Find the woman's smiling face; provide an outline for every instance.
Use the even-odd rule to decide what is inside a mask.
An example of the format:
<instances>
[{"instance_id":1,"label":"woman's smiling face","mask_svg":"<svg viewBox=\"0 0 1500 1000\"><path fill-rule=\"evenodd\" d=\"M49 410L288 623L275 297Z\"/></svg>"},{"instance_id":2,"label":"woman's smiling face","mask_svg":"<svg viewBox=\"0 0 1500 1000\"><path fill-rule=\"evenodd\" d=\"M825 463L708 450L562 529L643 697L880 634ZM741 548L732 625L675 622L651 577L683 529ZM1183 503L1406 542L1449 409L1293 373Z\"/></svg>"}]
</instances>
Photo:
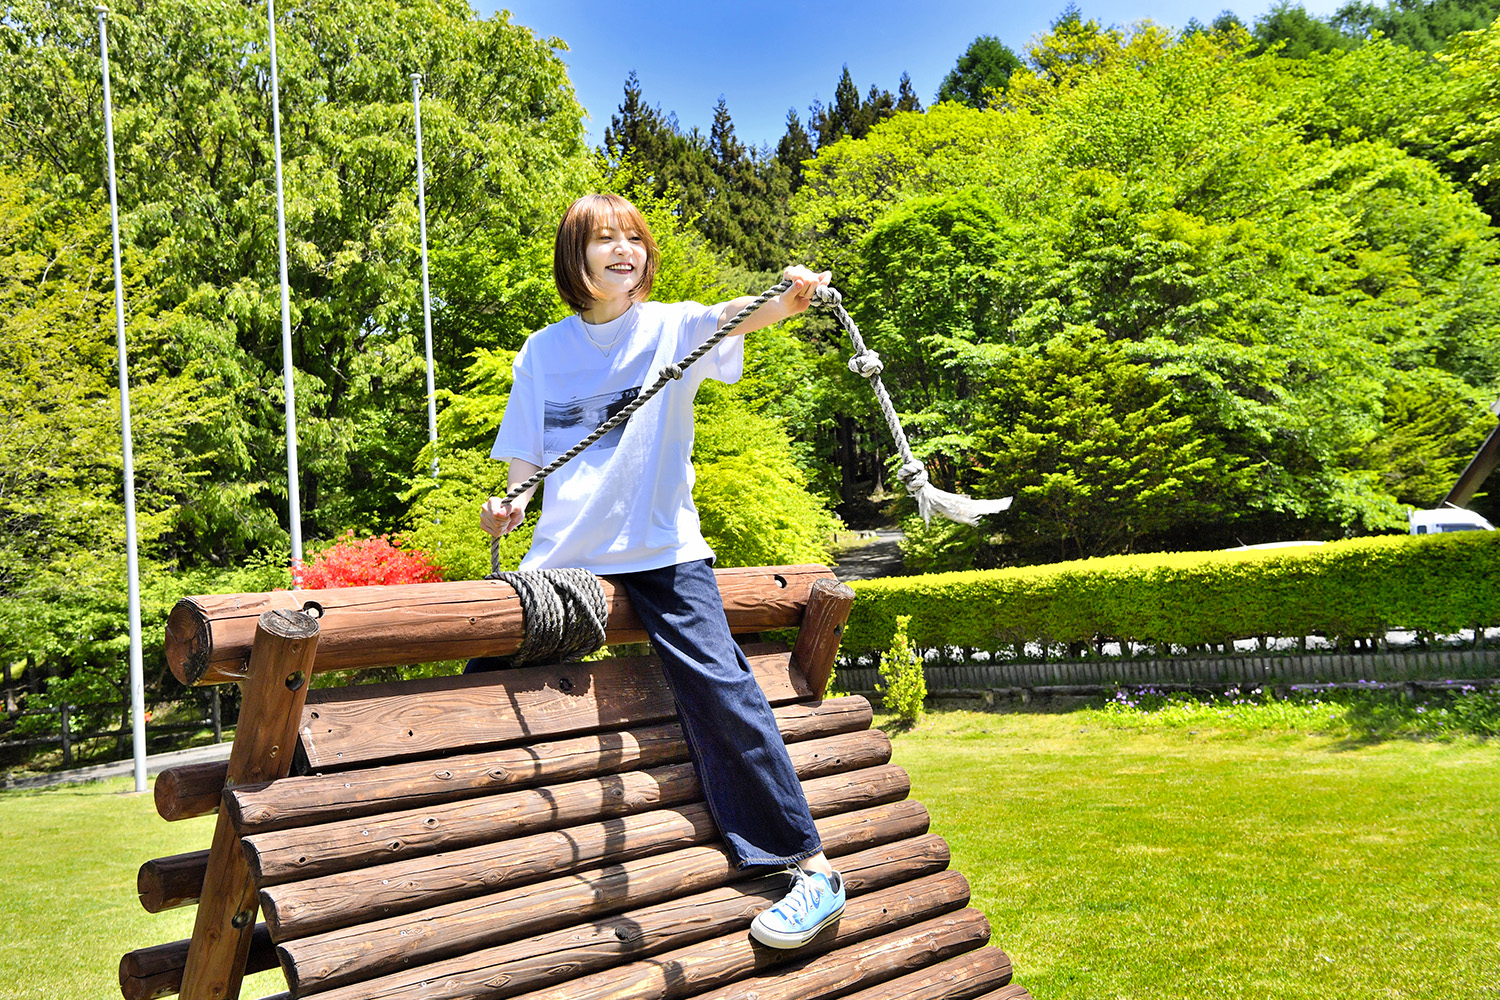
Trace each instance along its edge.
<instances>
[{"instance_id":1,"label":"woman's smiling face","mask_svg":"<svg viewBox=\"0 0 1500 1000\"><path fill-rule=\"evenodd\" d=\"M586 262L591 283L598 291L601 300L628 298L642 279L647 258L647 253L642 235L617 223L604 226L596 230L586 250Z\"/></svg>"}]
</instances>

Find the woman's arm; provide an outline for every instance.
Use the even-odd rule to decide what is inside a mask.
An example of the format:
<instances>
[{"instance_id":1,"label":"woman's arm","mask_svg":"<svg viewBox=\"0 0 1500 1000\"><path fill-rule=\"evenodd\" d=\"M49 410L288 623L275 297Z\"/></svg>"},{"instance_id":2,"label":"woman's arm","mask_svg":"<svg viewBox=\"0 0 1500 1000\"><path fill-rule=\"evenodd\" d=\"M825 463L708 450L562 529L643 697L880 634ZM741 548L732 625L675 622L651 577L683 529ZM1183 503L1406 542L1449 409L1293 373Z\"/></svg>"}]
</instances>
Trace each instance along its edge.
<instances>
[{"instance_id":1,"label":"woman's arm","mask_svg":"<svg viewBox=\"0 0 1500 1000\"><path fill-rule=\"evenodd\" d=\"M730 335L740 335L760 329L805 311L811 304L814 289L829 284L831 272L815 273L802 265L791 265L784 270L783 277L792 282L792 286L775 298L768 301L732 331ZM721 326L754 300L755 296L745 296L720 304L719 326Z\"/></svg>"}]
</instances>

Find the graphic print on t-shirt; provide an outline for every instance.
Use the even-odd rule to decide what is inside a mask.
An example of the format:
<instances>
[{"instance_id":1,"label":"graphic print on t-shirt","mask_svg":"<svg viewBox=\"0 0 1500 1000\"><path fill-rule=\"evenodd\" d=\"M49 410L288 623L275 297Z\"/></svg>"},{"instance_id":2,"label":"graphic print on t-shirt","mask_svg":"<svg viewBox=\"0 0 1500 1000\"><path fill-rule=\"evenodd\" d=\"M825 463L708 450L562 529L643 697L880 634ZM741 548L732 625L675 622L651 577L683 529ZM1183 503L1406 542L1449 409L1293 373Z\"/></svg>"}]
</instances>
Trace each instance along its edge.
<instances>
[{"instance_id":1,"label":"graphic print on t-shirt","mask_svg":"<svg viewBox=\"0 0 1500 1000\"><path fill-rule=\"evenodd\" d=\"M546 454L560 454L570 450L598 426L619 412L640 394L640 387L633 387L623 391L601 394L579 399L558 401L546 400L544 409L543 446ZM618 445L624 430L623 422L590 447L598 449L613 449Z\"/></svg>"}]
</instances>

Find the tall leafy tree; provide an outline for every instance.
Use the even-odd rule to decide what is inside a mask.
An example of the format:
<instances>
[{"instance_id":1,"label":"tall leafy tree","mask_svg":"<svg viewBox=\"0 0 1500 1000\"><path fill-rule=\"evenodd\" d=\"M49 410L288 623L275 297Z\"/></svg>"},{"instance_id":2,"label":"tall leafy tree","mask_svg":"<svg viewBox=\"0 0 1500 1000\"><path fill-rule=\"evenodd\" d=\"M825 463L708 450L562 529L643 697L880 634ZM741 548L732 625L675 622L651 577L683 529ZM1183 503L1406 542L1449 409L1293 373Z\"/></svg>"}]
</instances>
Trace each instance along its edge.
<instances>
[{"instance_id":1,"label":"tall leafy tree","mask_svg":"<svg viewBox=\"0 0 1500 1000\"><path fill-rule=\"evenodd\" d=\"M1294 59L1304 59L1313 54L1348 50L1357 46L1358 40L1334 26L1309 14L1301 4L1283 0L1255 22L1253 35L1262 49L1278 48L1284 56Z\"/></svg>"},{"instance_id":2,"label":"tall leafy tree","mask_svg":"<svg viewBox=\"0 0 1500 1000\"><path fill-rule=\"evenodd\" d=\"M351 526L384 527L400 514L396 488L425 438L409 72L424 71L430 237L436 246L467 241L479 233L525 234L548 219L587 168L578 105L551 46L502 16L482 21L456 0L335 4L313 1L280 6L278 31L290 273L305 527L311 537ZM191 450L219 455L225 481L258 484L250 503L284 519L284 479L268 471L283 465L279 304L265 24L259 9L224 0L177 0L117 7L110 18L120 193L128 244L156 262L152 294L163 315L174 317L161 351L169 374L195 370L225 405L192 431ZM0 102L6 106L7 157L30 157L43 169L38 184L56 192L96 189L100 178L100 72L92 15L86 10L24 0L8 5L0 26ZM179 536L203 557L232 557L235 509L215 511L208 500L188 507L204 514L203 524L181 523ZM469 346L445 339L438 319L439 370L450 372Z\"/></svg>"},{"instance_id":3,"label":"tall leafy tree","mask_svg":"<svg viewBox=\"0 0 1500 1000\"><path fill-rule=\"evenodd\" d=\"M995 103L1003 92L1013 72L1022 66L1021 58L996 37L991 35L981 35L974 40L940 84L936 97L937 102L953 101L983 110Z\"/></svg>"},{"instance_id":4,"label":"tall leafy tree","mask_svg":"<svg viewBox=\"0 0 1500 1000\"><path fill-rule=\"evenodd\" d=\"M1340 8L1328 21L1331 26L1354 38L1367 39L1379 36L1406 48L1425 53L1434 53L1444 48L1452 37L1460 33L1484 29L1500 15L1500 4L1492 0L1428 0L1424 2L1409 0L1389 0L1384 7L1355 0Z\"/></svg>"},{"instance_id":5,"label":"tall leafy tree","mask_svg":"<svg viewBox=\"0 0 1500 1000\"><path fill-rule=\"evenodd\" d=\"M1335 146L1305 130L1318 111L1289 114L1302 76L1281 56L1251 56L1242 36L1220 32L1173 35L1148 26L1111 42L1106 31L1075 22L1034 47L1031 66L1011 77L1017 110L979 112L953 105L877 127L866 140L821 150L799 198L803 222L850 276L859 324L888 360L887 380L921 447L953 484L1007 493L1000 479L982 479L984 429L1007 421L982 402L1016 349L1036 353L1079 330L1108 343L1126 365L1147 365L1164 392L1151 420L1182 427L1183 443L1209 439L1224 449L1222 467L1256 469L1232 504L1178 506L1183 519L1139 535L1111 534L1109 545L1162 544L1177 536L1262 538L1393 529L1401 524L1398 499L1417 495L1422 473L1382 454L1381 441L1425 441L1423 467L1438 470L1467 450L1469 430L1438 443L1439 414L1476 414L1476 396L1494 389L1495 244L1480 212L1430 165L1383 142L1346 136ZM1418 403L1389 396L1386 387L1414 379L1433 396Z\"/></svg>"},{"instance_id":6,"label":"tall leafy tree","mask_svg":"<svg viewBox=\"0 0 1500 1000\"><path fill-rule=\"evenodd\" d=\"M779 141L775 152L776 158L789 172L791 191L795 192L801 185L803 177L803 164L813 158L814 152L812 141L797 114L795 109L788 109L785 132Z\"/></svg>"}]
</instances>

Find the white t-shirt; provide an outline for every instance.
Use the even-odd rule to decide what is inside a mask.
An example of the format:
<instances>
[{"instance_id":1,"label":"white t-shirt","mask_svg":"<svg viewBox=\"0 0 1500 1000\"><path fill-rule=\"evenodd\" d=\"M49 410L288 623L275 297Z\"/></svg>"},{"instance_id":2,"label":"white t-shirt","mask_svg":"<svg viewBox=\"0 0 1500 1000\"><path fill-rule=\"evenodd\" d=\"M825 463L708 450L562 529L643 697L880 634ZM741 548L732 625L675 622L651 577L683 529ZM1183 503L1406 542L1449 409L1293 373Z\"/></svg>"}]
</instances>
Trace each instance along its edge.
<instances>
[{"instance_id":1,"label":"white t-shirt","mask_svg":"<svg viewBox=\"0 0 1500 1000\"><path fill-rule=\"evenodd\" d=\"M693 397L705 377L733 384L743 371L743 337L728 336L614 430L544 480L542 511L531 548L519 566L523 569L582 567L601 574L638 572L711 557L692 498ZM646 302L631 307L617 330L611 324L587 327L576 314L532 334L513 362L514 383L491 457L523 460L541 467L567 451L656 381L659 371L704 343L718 329L719 307L689 302L669 304ZM597 345L619 337L606 354Z\"/></svg>"}]
</instances>

